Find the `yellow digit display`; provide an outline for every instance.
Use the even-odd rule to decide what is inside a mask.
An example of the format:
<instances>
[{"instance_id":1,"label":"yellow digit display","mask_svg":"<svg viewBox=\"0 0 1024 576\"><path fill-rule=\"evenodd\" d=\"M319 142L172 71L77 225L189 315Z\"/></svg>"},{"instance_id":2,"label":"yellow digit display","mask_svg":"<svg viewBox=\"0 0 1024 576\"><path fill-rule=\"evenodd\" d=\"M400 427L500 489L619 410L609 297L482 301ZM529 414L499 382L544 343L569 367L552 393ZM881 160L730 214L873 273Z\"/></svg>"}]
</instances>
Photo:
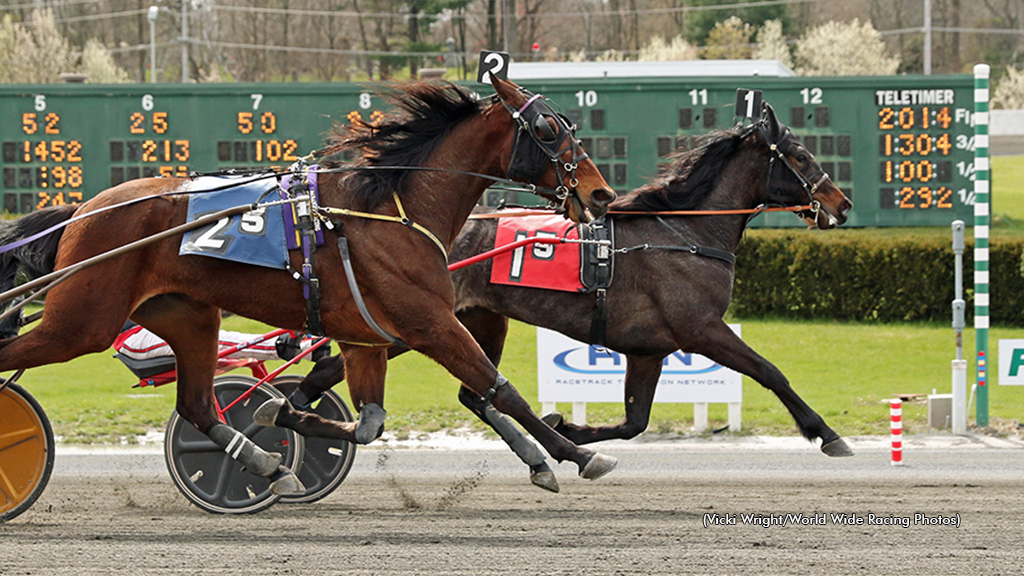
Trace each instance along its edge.
<instances>
[{"instance_id":1,"label":"yellow digit display","mask_svg":"<svg viewBox=\"0 0 1024 576\"><path fill-rule=\"evenodd\" d=\"M933 208L944 209L952 208L952 190L945 186L935 187L931 185L934 181L951 182L953 171L952 161L946 159L954 148L948 131L952 122L950 106L883 106L878 109L879 154L882 158L879 181L884 184L896 183L902 185L895 193L894 207L917 210ZM894 192L883 190L883 195Z\"/></svg>"},{"instance_id":2,"label":"yellow digit display","mask_svg":"<svg viewBox=\"0 0 1024 576\"><path fill-rule=\"evenodd\" d=\"M292 163L299 159L299 141L292 138L222 140L217 142L218 161L236 167L249 167L253 163ZM257 112L242 111L236 113L235 128L240 135L247 136L255 134L274 135L278 130L278 115L272 111Z\"/></svg>"}]
</instances>

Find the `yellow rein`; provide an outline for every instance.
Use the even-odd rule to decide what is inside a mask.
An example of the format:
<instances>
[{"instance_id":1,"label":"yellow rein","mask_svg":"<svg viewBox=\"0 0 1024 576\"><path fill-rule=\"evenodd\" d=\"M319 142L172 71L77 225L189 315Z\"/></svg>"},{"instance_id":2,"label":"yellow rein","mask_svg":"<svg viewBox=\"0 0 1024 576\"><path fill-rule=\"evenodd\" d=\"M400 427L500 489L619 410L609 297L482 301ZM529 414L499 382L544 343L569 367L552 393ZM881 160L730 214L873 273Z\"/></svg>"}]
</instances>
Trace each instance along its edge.
<instances>
[{"instance_id":1,"label":"yellow rein","mask_svg":"<svg viewBox=\"0 0 1024 576\"><path fill-rule=\"evenodd\" d=\"M443 242L427 228L410 220L405 213L404 208L397 193L393 193L393 198L400 215L395 216L366 212L357 211L348 209L327 207L321 207L320 210L325 213L333 215L346 216L399 223L409 227L419 232L425 236L440 250L444 257L446 262L448 261L448 252Z\"/></svg>"}]
</instances>

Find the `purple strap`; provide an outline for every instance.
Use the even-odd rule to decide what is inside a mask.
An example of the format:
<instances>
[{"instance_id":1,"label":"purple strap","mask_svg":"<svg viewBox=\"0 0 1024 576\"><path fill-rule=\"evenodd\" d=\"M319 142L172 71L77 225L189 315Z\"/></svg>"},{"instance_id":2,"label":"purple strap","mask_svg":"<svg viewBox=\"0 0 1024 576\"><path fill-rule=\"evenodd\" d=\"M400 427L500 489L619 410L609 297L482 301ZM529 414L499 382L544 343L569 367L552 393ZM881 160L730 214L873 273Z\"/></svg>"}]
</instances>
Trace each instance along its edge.
<instances>
[{"instance_id":1,"label":"purple strap","mask_svg":"<svg viewBox=\"0 0 1024 576\"><path fill-rule=\"evenodd\" d=\"M534 101L541 97L541 94L536 94L529 98L526 102L518 111L518 114L522 114Z\"/></svg>"},{"instance_id":2,"label":"purple strap","mask_svg":"<svg viewBox=\"0 0 1024 576\"><path fill-rule=\"evenodd\" d=\"M300 248L302 244L298 234L295 229L295 224L296 218L294 205L283 207L285 232L288 249L292 250ZM317 177L319 165L313 165L308 167L306 177L309 193L314 194L319 204L319 198ZM287 191L291 184L292 174L287 174L281 178L280 193L282 199L287 199ZM316 241L317 245L323 245L323 229L316 230Z\"/></svg>"}]
</instances>

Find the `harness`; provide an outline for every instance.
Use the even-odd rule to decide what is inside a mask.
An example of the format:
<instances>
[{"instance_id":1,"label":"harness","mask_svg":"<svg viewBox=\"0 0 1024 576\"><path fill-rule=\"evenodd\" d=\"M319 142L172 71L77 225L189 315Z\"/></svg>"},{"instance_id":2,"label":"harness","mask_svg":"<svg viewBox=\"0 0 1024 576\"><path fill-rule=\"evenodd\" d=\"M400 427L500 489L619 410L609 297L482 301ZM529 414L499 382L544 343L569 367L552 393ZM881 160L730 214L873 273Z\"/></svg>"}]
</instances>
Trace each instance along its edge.
<instances>
[{"instance_id":1,"label":"harness","mask_svg":"<svg viewBox=\"0 0 1024 576\"><path fill-rule=\"evenodd\" d=\"M606 289L611 286L614 254L653 249L684 252L703 257L720 260L732 266L736 261L735 255L727 250L697 245L689 241L658 214L653 213L657 221L681 241L680 245L656 245L646 244L625 248L614 248L613 220L603 217L586 226L580 225L580 238L610 240L610 248L601 246L591 246L584 248L584 257L581 263L581 278L588 291L595 293L596 297L589 335L589 342L604 347L608 322ZM780 206L788 206L799 200L772 188L772 183L777 162L786 167L795 177L809 202L807 210L816 219L821 206L814 196L820 186L829 176L819 167L808 179L786 158L797 141L788 126L784 129L777 142L773 141L767 115L741 135L744 139L756 130L770 149L769 164L765 185L768 201L751 214L748 221L768 208L769 204ZM602 260L596 252L604 248L607 260ZM587 283L588 277L593 279Z\"/></svg>"},{"instance_id":2,"label":"harness","mask_svg":"<svg viewBox=\"0 0 1024 576\"><path fill-rule=\"evenodd\" d=\"M799 202L792 196L773 189L772 185L777 161L788 170L797 180L808 201L809 209L797 213L798 215L806 213L816 222L821 208L820 202L813 198L821 184L830 176L819 166L815 173L808 178L786 158L798 141L787 125L777 141L773 141L767 116L763 116L760 121L755 124L756 129L769 148L770 153L766 184L768 201L763 207L770 205L785 206ZM747 222L761 212L759 211L751 215Z\"/></svg>"},{"instance_id":3,"label":"harness","mask_svg":"<svg viewBox=\"0 0 1024 576\"><path fill-rule=\"evenodd\" d=\"M559 182L554 194L561 210L565 210L571 192L578 184L576 173L579 163L590 156L581 151L580 141L575 138L575 127L565 116L555 112L544 100L540 94L532 94L527 90L520 88L524 96L529 96L522 107L515 109L500 100L517 124L507 174L508 179L533 182L540 178L547 169L547 160L552 163ZM562 161L561 157L571 149L572 159L569 163Z\"/></svg>"},{"instance_id":4,"label":"harness","mask_svg":"<svg viewBox=\"0 0 1024 576\"><path fill-rule=\"evenodd\" d=\"M574 134L575 129L564 116L555 113L539 96L521 89L527 100L518 110L499 99L517 124L508 171L504 179L471 172L426 167L362 166L351 169L366 169L439 171L471 175L501 182L522 181L529 182L527 190L536 194L541 192L534 183L546 172L548 161L552 163L559 182L552 195L560 202L558 208L564 211L571 196L576 192L578 163L587 158ZM391 334L376 322L365 303L354 274L348 241L343 232L343 222L332 220L332 216L351 217L398 223L410 228L425 236L441 253L447 263L448 259L447 245L428 228L408 218L397 190L392 195L398 212L397 216L339 208L317 206L314 200L299 209L299 224L295 227L302 232L304 261L301 274L293 270L293 277L303 283L307 306L306 331L312 334L324 335L320 316L319 285L313 260L316 244L311 240L314 230L319 230L320 222L338 235L338 247L346 277L355 304L365 322L386 343L349 343L367 346L405 344L400 338ZM311 179L302 176L309 173L303 160L288 171L301 174L289 188L290 195L303 194L302 186L307 186ZM563 162L560 158L570 150L572 154L572 162ZM312 199L315 194L305 194Z\"/></svg>"}]
</instances>

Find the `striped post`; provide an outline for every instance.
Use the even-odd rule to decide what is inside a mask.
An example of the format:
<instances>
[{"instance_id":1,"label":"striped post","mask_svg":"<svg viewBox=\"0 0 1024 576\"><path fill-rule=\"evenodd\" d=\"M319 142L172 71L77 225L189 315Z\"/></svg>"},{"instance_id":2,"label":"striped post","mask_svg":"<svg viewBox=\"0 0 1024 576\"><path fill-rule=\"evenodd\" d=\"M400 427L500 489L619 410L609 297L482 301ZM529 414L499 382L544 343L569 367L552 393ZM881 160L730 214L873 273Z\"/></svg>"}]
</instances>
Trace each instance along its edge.
<instances>
[{"instance_id":1,"label":"striped post","mask_svg":"<svg viewBox=\"0 0 1024 576\"><path fill-rule=\"evenodd\" d=\"M902 429L902 401L899 399L892 399L890 403L891 451L891 464L894 466L903 466Z\"/></svg>"},{"instance_id":2,"label":"striped post","mask_svg":"<svg viewBox=\"0 0 1024 576\"><path fill-rule=\"evenodd\" d=\"M990 67L985 64L979 64L974 67L975 85L974 144L975 148L974 171L975 214L974 281L975 287L974 306L977 362L976 419L977 427L988 426L988 353L990 316L989 263L990 196L989 170L989 81Z\"/></svg>"}]
</instances>

